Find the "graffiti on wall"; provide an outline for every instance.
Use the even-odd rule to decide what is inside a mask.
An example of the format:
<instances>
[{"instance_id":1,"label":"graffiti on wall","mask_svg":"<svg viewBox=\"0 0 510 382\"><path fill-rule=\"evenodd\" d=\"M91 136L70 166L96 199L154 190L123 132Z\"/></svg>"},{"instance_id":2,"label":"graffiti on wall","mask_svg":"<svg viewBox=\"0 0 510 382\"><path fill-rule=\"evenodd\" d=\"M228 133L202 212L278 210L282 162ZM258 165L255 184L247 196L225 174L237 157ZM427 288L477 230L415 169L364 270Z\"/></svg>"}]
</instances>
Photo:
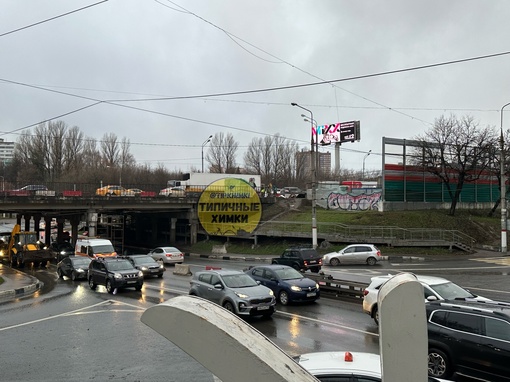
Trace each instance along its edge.
<instances>
[{"instance_id":1,"label":"graffiti on wall","mask_svg":"<svg viewBox=\"0 0 510 382\"><path fill-rule=\"evenodd\" d=\"M321 207L323 207L332 210L355 211L379 210L380 208L379 203L381 202L382 194L381 190L360 190L361 192L352 193L330 192L325 199L327 205Z\"/></svg>"}]
</instances>

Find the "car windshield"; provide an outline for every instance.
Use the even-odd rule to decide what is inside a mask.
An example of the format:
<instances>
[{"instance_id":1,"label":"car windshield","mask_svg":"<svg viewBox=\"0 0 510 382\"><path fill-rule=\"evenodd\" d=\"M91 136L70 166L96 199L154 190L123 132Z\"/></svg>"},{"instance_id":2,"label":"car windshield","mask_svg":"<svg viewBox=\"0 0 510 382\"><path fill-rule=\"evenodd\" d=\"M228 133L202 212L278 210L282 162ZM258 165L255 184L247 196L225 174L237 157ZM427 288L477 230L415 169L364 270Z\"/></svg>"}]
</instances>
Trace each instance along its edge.
<instances>
[{"instance_id":1,"label":"car windshield","mask_svg":"<svg viewBox=\"0 0 510 382\"><path fill-rule=\"evenodd\" d=\"M463 298L472 298L477 297L473 295L473 294L454 283L450 282L436 285L428 285L432 289L445 300L449 300Z\"/></svg>"},{"instance_id":2,"label":"car windshield","mask_svg":"<svg viewBox=\"0 0 510 382\"><path fill-rule=\"evenodd\" d=\"M284 280L299 279L303 278L302 274L293 268L285 268L281 269L276 269L275 272L278 276L280 279Z\"/></svg>"},{"instance_id":3,"label":"car windshield","mask_svg":"<svg viewBox=\"0 0 510 382\"><path fill-rule=\"evenodd\" d=\"M92 247L92 249L94 254L99 254L110 253L115 252L115 251L112 245L100 245Z\"/></svg>"},{"instance_id":4,"label":"car windshield","mask_svg":"<svg viewBox=\"0 0 510 382\"><path fill-rule=\"evenodd\" d=\"M152 258L148 256L143 256L145 257L136 257L134 258L134 262L137 264L144 264L151 263L151 264L155 262Z\"/></svg>"},{"instance_id":5,"label":"car windshield","mask_svg":"<svg viewBox=\"0 0 510 382\"><path fill-rule=\"evenodd\" d=\"M90 262L90 259L85 257L77 257L71 260L74 266L88 266Z\"/></svg>"},{"instance_id":6,"label":"car windshield","mask_svg":"<svg viewBox=\"0 0 510 382\"><path fill-rule=\"evenodd\" d=\"M227 287L232 288L240 288L258 286L257 282L248 275L244 274L235 274L233 275L228 275L222 276L224 282Z\"/></svg>"},{"instance_id":7,"label":"car windshield","mask_svg":"<svg viewBox=\"0 0 510 382\"><path fill-rule=\"evenodd\" d=\"M129 261L125 260L126 261L117 261L108 263L108 269L112 271L128 270L132 270L134 268L133 267Z\"/></svg>"}]
</instances>

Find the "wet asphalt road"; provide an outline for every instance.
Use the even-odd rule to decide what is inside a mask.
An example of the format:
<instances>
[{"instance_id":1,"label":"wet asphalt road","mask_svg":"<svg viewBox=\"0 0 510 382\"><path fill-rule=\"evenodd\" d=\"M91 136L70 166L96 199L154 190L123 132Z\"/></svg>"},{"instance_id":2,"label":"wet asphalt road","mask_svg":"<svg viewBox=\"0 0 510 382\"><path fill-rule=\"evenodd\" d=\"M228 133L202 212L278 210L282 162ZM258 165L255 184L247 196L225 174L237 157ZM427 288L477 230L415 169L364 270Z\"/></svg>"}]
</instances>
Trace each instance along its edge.
<instances>
[{"instance_id":1,"label":"wet asphalt road","mask_svg":"<svg viewBox=\"0 0 510 382\"><path fill-rule=\"evenodd\" d=\"M81 381L85 380L162 381L214 381L212 374L171 343L140 322L140 316L146 308L181 294L187 294L190 277L172 275L173 267L169 266L163 279L147 279L142 291L122 290L111 296L102 286L92 292L85 281L58 280L53 265L46 270L27 270L46 284L37 295L0 305L0 328L2 360L0 381ZM379 353L377 328L370 317L362 313L360 302L324 299L305 305L280 306L272 319L253 318L247 321L292 356L305 352L339 350L362 351ZM434 262L398 263L383 262L374 267L350 266L336 268L324 267L324 271L339 279L367 282L375 275L408 271L445 277L481 295L500 300L510 300L509 289L510 258L478 259ZM208 265L242 269L253 263L191 258L188 262L194 272ZM180 324L172 323L177 331Z\"/></svg>"}]
</instances>

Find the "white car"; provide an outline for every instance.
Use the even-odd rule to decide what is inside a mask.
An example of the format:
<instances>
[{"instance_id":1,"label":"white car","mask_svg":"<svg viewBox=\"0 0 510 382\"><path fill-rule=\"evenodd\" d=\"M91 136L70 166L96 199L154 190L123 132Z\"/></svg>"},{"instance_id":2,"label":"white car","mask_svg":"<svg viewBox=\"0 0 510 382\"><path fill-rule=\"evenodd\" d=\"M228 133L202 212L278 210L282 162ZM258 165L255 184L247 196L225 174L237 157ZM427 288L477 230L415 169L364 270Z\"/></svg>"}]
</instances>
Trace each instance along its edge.
<instances>
[{"instance_id":1,"label":"white car","mask_svg":"<svg viewBox=\"0 0 510 382\"><path fill-rule=\"evenodd\" d=\"M325 382L334 381L369 381L378 382L382 381L381 370L381 360L379 355L371 353L359 352L347 352L340 351L336 352L321 352L307 353L297 357L295 359L299 364L318 379ZM431 377L429 377L427 382L435 382L446 381Z\"/></svg>"},{"instance_id":2,"label":"white car","mask_svg":"<svg viewBox=\"0 0 510 382\"><path fill-rule=\"evenodd\" d=\"M159 192L159 196L172 197L181 197L186 196L186 194L185 190L181 187L170 187L163 189Z\"/></svg>"},{"instance_id":3,"label":"white car","mask_svg":"<svg viewBox=\"0 0 510 382\"><path fill-rule=\"evenodd\" d=\"M156 261L166 264L174 264L179 263L179 264L183 263L184 259L184 254L180 250L175 247L158 247L149 251L148 255L152 257Z\"/></svg>"},{"instance_id":4,"label":"white car","mask_svg":"<svg viewBox=\"0 0 510 382\"><path fill-rule=\"evenodd\" d=\"M376 264L381 258L381 252L374 244L352 244L336 252L327 253L323 257L323 264L335 266L342 264L367 264L371 266Z\"/></svg>"},{"instance_id":5,"label":"white car","mask_svg":"<svg viewBox=\"0 0 510 382\"><path fill-rule=\"evenodd\" d=\"M476 295L454 283L446 279L433 276L415 275L418 281L423 285L425 301L448 300L467 300L490 301L492 300ZM378 325L379 319L379 315L377 303L379 290L383 283L390 279L394 275L388 275L384 276L377 276L372 278L370 283L364 291L363 304L363 312L371 316Z\"/></svg>"}]
</instances>

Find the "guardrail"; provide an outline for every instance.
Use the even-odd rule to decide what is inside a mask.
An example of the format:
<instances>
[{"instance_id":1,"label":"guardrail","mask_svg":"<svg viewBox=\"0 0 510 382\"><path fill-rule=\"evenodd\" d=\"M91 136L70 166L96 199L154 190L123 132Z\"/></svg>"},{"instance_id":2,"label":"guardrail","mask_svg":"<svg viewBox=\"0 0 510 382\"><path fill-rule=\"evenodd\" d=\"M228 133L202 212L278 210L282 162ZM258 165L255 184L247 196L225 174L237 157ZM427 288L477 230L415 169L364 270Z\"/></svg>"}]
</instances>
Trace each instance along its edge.
<instances>
[{"instance_id":1,"label":"guardrail","mask_svg":"<svg viewBox=\"0 0 510 382\"><path fill-rule=\"evenodd\" d=\"M358 282L334 279L331 275L321 274L311 274L307 273L303 276L315 280L319 284L321 292L321 296L332 298L344 298L356 300L361 302L363 298L363 294L364 290L367 286L367 284Z\"/></svg>"}]
</instances>

